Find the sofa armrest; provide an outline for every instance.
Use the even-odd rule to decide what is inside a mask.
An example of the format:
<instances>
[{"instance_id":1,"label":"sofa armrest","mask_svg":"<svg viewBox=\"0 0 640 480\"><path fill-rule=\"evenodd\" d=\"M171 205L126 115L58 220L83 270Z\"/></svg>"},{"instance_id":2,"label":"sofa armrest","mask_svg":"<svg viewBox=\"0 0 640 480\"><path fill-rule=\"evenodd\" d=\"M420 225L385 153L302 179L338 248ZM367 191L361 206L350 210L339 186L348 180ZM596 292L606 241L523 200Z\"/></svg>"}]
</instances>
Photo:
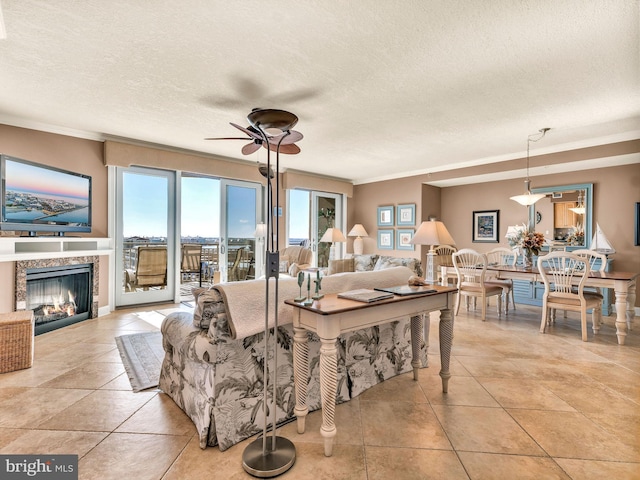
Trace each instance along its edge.
<instances>
[{"instance_id":1,"label":"sofa armrest","mask_svg":"<svg viewBox=\"0 0 640 480\"><path fill-rule=\"evenodd\" d=\"M303 270L307 269L311 267L311 264L305 263L307 264L300 264L294 263L289 266L288 274L293 277L297 277L298 273L302 270Z\"/></svg>"}]
</instances>

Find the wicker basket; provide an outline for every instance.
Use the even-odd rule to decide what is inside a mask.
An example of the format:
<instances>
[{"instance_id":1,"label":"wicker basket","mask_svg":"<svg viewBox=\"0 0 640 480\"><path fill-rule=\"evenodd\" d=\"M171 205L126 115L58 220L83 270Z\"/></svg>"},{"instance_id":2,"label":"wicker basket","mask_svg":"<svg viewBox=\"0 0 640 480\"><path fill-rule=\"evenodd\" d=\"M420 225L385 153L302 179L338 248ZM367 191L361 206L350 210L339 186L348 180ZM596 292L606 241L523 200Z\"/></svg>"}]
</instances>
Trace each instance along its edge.
<instances>
[{"instance_id":1,"label":"wicker basket","mask_svg":"<svg viewBox=\"0 0 640 480\"><path fill-rule=\"evenodd\" d=\"M0 373L3 373L31 367L33 362L34 348L34 324L33 311L29 310L5 313L0 314Z\"/></svg>"}]
</instances>

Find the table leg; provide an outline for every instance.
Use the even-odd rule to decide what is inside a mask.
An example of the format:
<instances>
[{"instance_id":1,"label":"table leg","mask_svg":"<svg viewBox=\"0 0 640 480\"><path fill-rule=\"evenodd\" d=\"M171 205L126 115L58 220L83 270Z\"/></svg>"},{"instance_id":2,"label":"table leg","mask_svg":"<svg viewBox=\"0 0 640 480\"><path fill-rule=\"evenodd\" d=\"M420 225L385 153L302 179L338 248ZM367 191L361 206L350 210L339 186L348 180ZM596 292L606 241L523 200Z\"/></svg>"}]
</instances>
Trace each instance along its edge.
<instances>
[{"instance_id":1,"label":"table leg","mask_svg":"<svg viewBox=\"0 0 640 480\"><path fill-rule=\"evenodd\" d=\"M635 317L636 285L636 280L630 283L628 288L627 307L626 319L627 323L627 330L630 331L632 330L633 322Z\"/></svg>"},{"instance_id":2,"label":"table leg","mask_svg":"<svg viewBox=\"0 0 640 480\"><path fill-rule=\"evenodd\" d=\"M615 282L615 291L616 319L615 323L616 327L616 333L619 345L624 345L627 332L627 319L628 297L628 282L626 281L619 280Z\"/></svg>"},{"instance_id":3,"label":"table leg","mask_svg":"<svg viewBox=\"0 0 640 480\"><path fill-rule=\"evenodd\" d=\"M320 350L320 382L322 413L322 424L320 432L324 440L324 450L325 456L329 457L332 455L333 441L337 431L335 424L335 402L337 390L337 358L336 337L329 339L320 338L322 343Z\"/></svg>"},{"instance_id":4,"label":"table leg","mask_svg":"<svg viewBox=\"0 0 640 480\"><path fill-rule=\"evenodd\" d=\"M309 411L307 403L307 384L309 376L309 356L308 333L304 328L294 327L293 361L294 373L294 382L296 398L296 404L294 410L297 420L297 430L299 434L305 433L305 427L306 417Z\"/></svg>"},{"instance_id":5,"label":"table leg","mask_svg":"<svg viewBox=\"0 0 640 480\"><path fill-rule=\"evenodd\" d=\"M411 317L411 333L412 355L413 378L417 382L419 369L421 365L420 356L420 349L422 341L423 321L423 314Z\"/></svg>"},{"instance_id":6,"label":"table leg","mask_svg":"<svg viewBox=\"0 0 640 480\"><path fill-rule=\"evenodd\" d=\"M443 392L448 393L448 382L451 375L449 370L450 366L450 359L453 337L453 326L454 320L453 311L450 309L442 309L440 312L439 333L440 339L440 346L441 366L440 375L442 380Z\"/></svg>"}]
</instances>

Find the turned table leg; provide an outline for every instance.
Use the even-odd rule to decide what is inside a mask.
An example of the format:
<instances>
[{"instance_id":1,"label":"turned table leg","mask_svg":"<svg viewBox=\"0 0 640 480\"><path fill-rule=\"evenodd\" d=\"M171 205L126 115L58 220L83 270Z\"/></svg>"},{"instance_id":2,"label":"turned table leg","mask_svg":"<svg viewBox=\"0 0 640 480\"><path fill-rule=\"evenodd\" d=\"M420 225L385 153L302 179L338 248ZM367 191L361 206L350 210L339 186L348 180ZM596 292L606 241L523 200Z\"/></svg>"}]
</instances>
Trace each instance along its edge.
<instances>
[{"instance_id":1,"label":"turned table leg","mask_svg":"<svg viewBox=\"0 0 640 480\"><path fill-rule=\"evenodd\" d=\"M309 376L309 356L308 333L304 328L294 327L293 361L294 373L294 381L296 400L296 405L294 409L294 413L297 419L297 430L300 435L305 432L305 427L306 417L309 410L307 404L307 384Z\"/></svg>"},{"instance_id":2,"label":"turned table leg","mask_svg":"<svg viewBox=\"0 0 640 480\"><path fill-rule=\"evenodd\" d=\"M619 345L624 345L627 332L627 320L628 298L628 282L619 280L615 282L615 291L616 319L615 323L616 327L616 333Z\"/></svg>"},{"instance_id":3,"label":"turned table leg","mask_svg":"<svg viewBox=\"0 0 640 480\"><path fill-rule=\"evenodd\" d=\"M332 456L333 441L337 431L335 424L335 402L337 390L337 358L336 337L329 339L321 338L320 359L320 381L321 393L322 415L322 424L320 432L324 440L324 452L327 457Z\"/></svg>"},{"instance_id":4,"label":"turned table leg","mask_svg":"<svg viewBox=\"0 0 640 480\"><path fill-rule=\"evenodd\" d=\"M440 312L439 333L440 339L440 345L441 367L440 374L442 381L443 392L448 393L448 383L451 376L449 369L450 367L450 359L453 337L453 326L454 320L453 311L450 309L442 309Z\"/></svg>"},{"instance_id":5,"label":"turned table leg","mask_svg":"<svg viewBox=\"0 0 640 480\"><path fill-rule=\"evenodd\" d=\"M422 341L423 321L423 314L411 317L411 334L412 356L413 378L417 382L419 369L421 365L420 356L420 349Z\"/></svg>"}]
</instances>

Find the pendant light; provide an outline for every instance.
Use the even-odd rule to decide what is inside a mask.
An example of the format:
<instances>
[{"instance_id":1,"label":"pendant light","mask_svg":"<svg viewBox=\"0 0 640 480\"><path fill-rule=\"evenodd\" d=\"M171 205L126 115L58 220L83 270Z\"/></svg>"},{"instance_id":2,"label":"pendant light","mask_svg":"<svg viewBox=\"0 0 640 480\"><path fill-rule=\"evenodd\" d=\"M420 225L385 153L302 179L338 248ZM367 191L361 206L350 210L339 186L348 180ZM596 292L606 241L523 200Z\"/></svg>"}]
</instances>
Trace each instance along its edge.
<instances>
[{"instance_id":1,"label":"pendant light","mask_svg":"<svg viewBox=\"0 0 640 480\"><path fill-rule=\"evenodd\" d=\"M578 203L576 207L569 208L569 211L570 210L577 214L584 215L586 211L584 200L583 192L581 189L578 193Z\"/></svg>"},{"instance_id":2,"label":"pendant light","mask_svg":"<svg viewBox=\"0 0 640 480\"><path fill-rule=\"evenodd\" d=\"M541 128L537 134L533 134L528 136L527 144L526 169L525 190L525 194L510 197L510 199L515 201L525 206L529 206L534 204L539 200L545 197L545 194L535 194L531 193L530 184L531 182L529 178L529 159L530 143L538 141L544 137L546 133L551 128ZM535 136L539 136L534 139Z\"/></svg>"}]
</instances>

